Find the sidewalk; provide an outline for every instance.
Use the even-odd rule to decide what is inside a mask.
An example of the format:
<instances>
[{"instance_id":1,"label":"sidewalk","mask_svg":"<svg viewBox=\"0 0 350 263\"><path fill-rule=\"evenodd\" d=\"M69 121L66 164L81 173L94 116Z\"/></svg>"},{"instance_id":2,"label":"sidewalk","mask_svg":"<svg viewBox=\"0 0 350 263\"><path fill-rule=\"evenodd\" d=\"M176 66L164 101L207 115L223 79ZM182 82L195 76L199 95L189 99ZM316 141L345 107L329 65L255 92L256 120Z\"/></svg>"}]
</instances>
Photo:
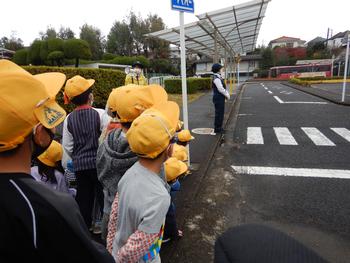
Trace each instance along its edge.
<instances>
[{"instance_id":1,"label":"sidewalk","mask_svg":"<svg viewBox=\"0 0 350 263\"><path fill-rule=\"evenodd\" d=\"M350 106L350 83L347 83L347 87L346 91L345 102L341 102L342 94L342 88L343 84L342 83L332 84L314 84L310 86L312 87L306 87L291 83L287 82L283 82L284 85L291 87L304 92L318 97L337 104L343 105Z\"/></svg>"},{"instance_id":2,"label":"sidewalk","mask_svg":"<svg viewBox=\"0 0 350 263\"><path fill-rule=\"evenodd\" d=\"M196 262L192 260L185 260L184 258L173 260L175 259L174 255L178 253L180 248L181 250L184 245L189 252L192 248L187 246L187 242L194 242L190 237L190 233L186 228L191 212L193 209L194 201L201 188L201 183L209 167L210 162L214 154L217 147L222 140L222 136L218 135L214 136L210 135L201 135L192 133L195 138L190 145L191 163L200 168L193 172L181 181L181 189L176 197L177 221L179 229L184 230L184 237L178 241L173 241L169 243L163 244L161 254L162 262ZM212 101L211 91L189 105L189 126L190 130L197 128L212 128L214 121L214 107ZM227 122L235 103L236 96L231 96L231 99L225 104L225 110L224 127ZM200 262L207 262L205 261L197 261Z\"/></svg>"}]
</instances>

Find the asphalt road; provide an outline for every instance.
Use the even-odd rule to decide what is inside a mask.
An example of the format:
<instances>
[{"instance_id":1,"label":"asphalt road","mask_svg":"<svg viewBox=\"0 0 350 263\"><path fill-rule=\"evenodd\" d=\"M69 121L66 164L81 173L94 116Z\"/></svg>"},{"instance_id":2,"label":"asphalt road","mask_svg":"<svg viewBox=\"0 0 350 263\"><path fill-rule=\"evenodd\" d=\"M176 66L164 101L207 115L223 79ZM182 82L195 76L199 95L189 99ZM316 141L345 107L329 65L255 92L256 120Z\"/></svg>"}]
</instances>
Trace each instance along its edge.
<instances>
[{"instance_id":1,"label":"asphalt road","mask_svg":"<svg viewBox=\"0 0 350 263\"><path fill-rule=\"evenodd\" d=\"M163 246L162 262L170 263L185 262L213 262L215 240L227 229L241 224L254 223L269 225L286 233L298 240L330 262L341 263L349 262L350 254L350 144L348 135L350 131L350 107L335 104L275 82L246 84L236 103L235 108L226 128L225 140L217 149L209 164L208 171L202 175L200 171L182 181L183 188L178 195L177 206L179 227L184 231L184 238ZM204 146L195 148L196 154L208 154ZM210 107L208 103L203 107Z\"/></svg>"},{"instance_id":2,"label":"asphalt road","mask_svg":"<svg viewBox=\"0 0 350 263\"><path fill-rule=\"evenodd\" d=\"M258 222L271 224L293 235L323 256L331 262L348 262L350 253L350 136L350 107L334 104L274 82L247 84L242 95L240 107L237 117L237 121L233 135L234 149L226 163L235 166L234 170L237 174L241 199L243 203L240 207L241 222Z\"/></svg>"}]
</instances>

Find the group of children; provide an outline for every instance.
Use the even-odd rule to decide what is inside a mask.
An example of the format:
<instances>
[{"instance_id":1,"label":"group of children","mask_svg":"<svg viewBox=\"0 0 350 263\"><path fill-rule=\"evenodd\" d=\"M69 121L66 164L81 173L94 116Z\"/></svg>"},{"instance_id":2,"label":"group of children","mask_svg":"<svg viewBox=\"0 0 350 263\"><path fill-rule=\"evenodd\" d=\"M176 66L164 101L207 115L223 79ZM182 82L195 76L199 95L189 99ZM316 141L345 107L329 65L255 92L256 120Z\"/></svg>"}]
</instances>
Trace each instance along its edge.
<instances>
[{"instance_id":1,"label":"group of children","mask_svg":"<svg viewBox=\"0 0 350 263\"><path fill-rule=\"evenodd\" d=\"M160 262L159 252L162 243L183 236L183 232L177 229L174 202L175 194L180 188L179 177L188 174L186 146L193 138L188 130L182 130L179 118L179 106L174 102L168 101L167 92L160 86L155 85L141 86L133 84L116 88L110 93L105 110L93 108L93 90L94 80L76 76L66 81L64 89L65 103L74 103L75 109L63 120L61 111L49 108L44 114L48 121L55 121L58 115L63 123L62 145L53 139L55 131L45 128L52 142L48 146L40 148L32 159L33 165L30 172L35 180L48 186L56 191L67 193L74 197L86 226L91 232L94 201L98 203L102 217L102 239L116 262ZM3 63L6 72L6 67L16 67L7 61ZM49 100L53 100L60 88L56 88Z\"/></svg>"}]
</instances>

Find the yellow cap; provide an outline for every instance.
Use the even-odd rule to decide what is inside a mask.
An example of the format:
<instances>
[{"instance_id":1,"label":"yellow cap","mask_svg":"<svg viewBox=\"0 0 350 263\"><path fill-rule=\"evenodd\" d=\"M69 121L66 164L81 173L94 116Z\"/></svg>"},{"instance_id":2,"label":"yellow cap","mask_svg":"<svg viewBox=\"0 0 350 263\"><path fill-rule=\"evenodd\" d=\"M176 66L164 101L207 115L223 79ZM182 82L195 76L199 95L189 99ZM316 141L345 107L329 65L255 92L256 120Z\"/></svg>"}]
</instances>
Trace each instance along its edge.
<instances>
[{"instance_id":1,"label":"yellow cap","mask_svg":"<svg viewBox=\"0 0 350 263\"><path fill-rule=\"evenodd\" d=\"M28 72L11 61L5 60L0 60L0 152L10 150L15 148L24 141L25 137L29 135L35 125L40 123L47 128L53 128L62 122L66 115L65 111L56 103L55 96L63 86L66 78L64 74L60 73L46 73L33 76Z\"/></svg>"},{"instance_id":2,"label":"yellow cap","mask_svg":"<svg viewBox=\"0 0 350 263\"><path fill-rule=\"evenodd\" d=\"M191 134L189 130L183 130L179 132L177 136L179 141L182 142L187 142L193 140L194 138Z\"/></svg>"},{"instance_id":3,"label":"yellow cap","mask_svg":"<svg viewBox=\"0 0 350 263\"><path fill-rule=\"evenodd\" d=\"M57 162L61 160L62 160L63 150L62 145L54 140L53 140L49 147L47 148L45 152L44 152L38 157L39 161L50 167L55 167Z\"/></svg>"},{"instance_id":4,"label":"yellow cap","mask_svg":"<svg viewBox=\"0 0 350 263\"><path fill-rule=\"evenodd\" d=\"M121 122L131 122L137 118L144 111L152 106L157 103L162 103L167 101L168 96L164 88L158 85L150 85L146 86L132 85L133 84L117 88L112 91L107 102L107 106L111 112L117 112Z\"/></svg>"},{"instance_id":5,"label":"yellow cap","mask_svg":"<svg viewBox=\"0 0 350 263\"><path fill-rule=\"evenodd\" d=\"M175 133L177 123L179 116L179 106L174 102L168 101L156 105L145 111L137 118L133 122L126 135L131 149L135 153L142 157L147 158L154 159L166 149Z\"/></svg>"},{"instance_id":6,"label":"yellow cap","mask_svg":"<svg viewBox=\"0 0 350 263\"><path fill-rule=\"evenodd\" d=\"M171 157L164 163L165 169L166 178L168 182L172 181L179 177L181 175L185 173L188 169L187 165L183 162L173 157Z\"/></svg>"},{"instance_id":7,"label":"yellow cap","mask_svg":"<svg viewBox=\"0 0 350 263\"><path fill-rule=\"evenodd\" d=\"M83 93L91 87L95 82L95 80L93 79L86 79L78 75L77 75L72 78L67 80L64 91L65 95L71 100L73 98Z\"/></svg>"},{"instance_id":8,"label":"yellow cap","mask_svg":"<svg viewBox=\"0 0 350 263\"><path fill-rule=\"evenodd\" d=\"M176 144L174 144L173 150L172 157L174 157L181 161L187 161L188 159L188 157L187 148L183 146Z\"/></svg>"}]
</instances>

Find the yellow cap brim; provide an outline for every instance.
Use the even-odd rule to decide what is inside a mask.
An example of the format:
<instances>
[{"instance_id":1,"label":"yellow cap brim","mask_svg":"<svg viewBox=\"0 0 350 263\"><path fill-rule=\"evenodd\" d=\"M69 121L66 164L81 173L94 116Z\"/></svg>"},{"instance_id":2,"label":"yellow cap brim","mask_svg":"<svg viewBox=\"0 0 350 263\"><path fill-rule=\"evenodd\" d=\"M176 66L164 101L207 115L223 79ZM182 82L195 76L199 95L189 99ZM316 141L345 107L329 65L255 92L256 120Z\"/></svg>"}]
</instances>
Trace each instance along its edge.
<instances>
[{"instance_id":1,"label":"yellow cap brim","mask_svg":"<svg viewBox=\"0 0 350 263\"><path fill-rule=\"evenodd\" d=\"M42 83L45 87L50 97L51 98L55 98L55 97L61 89L63 86L66 80L66 76L62 73L59 73L54 72L50 73L46 73L35 75L33 77Z\"/></svg>"},{"instance_id":2,"label":"yellow cap brim","mask_svg":"<svg viewBox=\"0 0 350 263\"><path fill-rule=\"evenodd\" d=\"M55 127L64 121L66 114L65 110L59 106L57 102L53 99L49 99L46 101L42 103L44 104L38 106L34 111L34 113L36 117L43 126L50 129Z\"/></svg>"},{"instance_id":3,"label":"yellow cap brim","mask_svg":"<svg viewBox=\"0 0 350 263\"><path fill-rule=\"evenodd\" d=\"M187 171L188 170L188 166L183 162L180 161L180 175L181 175Z\"/></svg>"},{"instance_id":4,"label":"yellow cap brim","mask_svg":"<svg viewBox=\"0 0 350 263\"><path fill-rule=\"evenodd\" d=\"M50 167L55 167L56 165L56 164L49 160L44 157L43 154L39 156L38 159L39 161L46 165Z\"/></svg>"}]
</instances>

